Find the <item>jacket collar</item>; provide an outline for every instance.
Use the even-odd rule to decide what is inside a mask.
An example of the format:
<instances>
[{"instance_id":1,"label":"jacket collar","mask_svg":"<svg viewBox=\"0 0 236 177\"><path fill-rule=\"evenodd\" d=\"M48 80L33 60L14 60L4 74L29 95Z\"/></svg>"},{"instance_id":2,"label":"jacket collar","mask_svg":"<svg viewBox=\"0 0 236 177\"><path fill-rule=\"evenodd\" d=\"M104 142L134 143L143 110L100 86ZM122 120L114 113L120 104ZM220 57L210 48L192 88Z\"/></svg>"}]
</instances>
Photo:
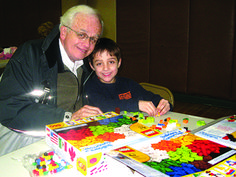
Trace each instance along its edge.
<instances>
[{"instance_id":1,"label":"jacket collar","mask_svg":"<svg viewBox=\"0 0 236 177\"><path fill-rule=\"evenodd\" d=\"M43 53L45 53L47 62L49 67L50 68L54 67L57 62L58 68L58 72L62 72L64 69L64 68L60 52L59 45L59 38L60 34L59 29L59 25L56 25L47 37L45 38L43 43L42 46Z\"/></svg>"}]
</instances>

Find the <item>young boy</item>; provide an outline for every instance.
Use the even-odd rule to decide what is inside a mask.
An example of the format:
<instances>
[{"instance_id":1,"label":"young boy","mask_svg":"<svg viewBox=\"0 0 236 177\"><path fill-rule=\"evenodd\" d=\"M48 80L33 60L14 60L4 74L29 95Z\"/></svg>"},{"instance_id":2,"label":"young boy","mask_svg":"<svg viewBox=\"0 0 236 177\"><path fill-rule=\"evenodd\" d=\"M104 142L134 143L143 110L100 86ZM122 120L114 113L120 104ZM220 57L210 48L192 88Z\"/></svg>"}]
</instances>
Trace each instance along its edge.
<instances>
[{"instance_id":1,"label":"young boy","mask_svg":"<svg viewBox=\"0 0 236 177\"><path fill-rule=\"evenodd\" d=\"M164 99L159 95L154 94L151 92L147 91L140 85L136 82L130 79L122 77L117 77L118 70L121 64L121 52L119 46L113 40L106 38L101 38L97 43L93 51L89 57L89 63L91 67L95 72L96 76L86 82L85 89L86 95L89 105L98 107L104 112L115 111L115 108L119 107L121 111L128 111L130 112L141 111L145 112L149 114L149 116L162 115L171 110L172 110L172 105L168 101Z\"/></svg>"}]
</instances>

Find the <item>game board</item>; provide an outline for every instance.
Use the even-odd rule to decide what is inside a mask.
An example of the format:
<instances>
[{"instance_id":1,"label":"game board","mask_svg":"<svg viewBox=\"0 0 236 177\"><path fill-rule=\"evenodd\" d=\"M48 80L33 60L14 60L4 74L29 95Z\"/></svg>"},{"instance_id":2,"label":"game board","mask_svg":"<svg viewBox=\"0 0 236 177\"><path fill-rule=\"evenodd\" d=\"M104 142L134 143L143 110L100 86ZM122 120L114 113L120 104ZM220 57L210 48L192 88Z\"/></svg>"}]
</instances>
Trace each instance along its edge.
<instances>
[{"instance_id":1,"label":"game board","mask_svg":"<svg viewBox=\"0 0 236 177\"><path fill-rule=\"evenodd\" d=\"M193 174L197 174L208 170L222 162L224 160L231 157L235 157L236 151L231 148L225 146L197 136L193 134L189 133L181 134L175 133L171 134L161 134L160 136L152 138L144 142L133 144L116 149L106 154L123 163L147 177L166 176L174 177L179 176L183 176ZM236 171L230 169L226 172L232 175L236 175ZM148 158L142 154L146 154L150 157ZM142 156L138 157L140 153ZM219 166L220 169L222 166Z\"/></svg>"},{"instance_id":2,"label":"game board","mask_svg":"<svg viewBox=\"0 0 236 177\"><path fill-rule=\"evenodd\" d=\"M218 143L232 148L236 149L236 116L228 116L230 117L225 117L223 118L218 122L206 128L195 133L196 135L207 139Z\"/></svg>"}]
</instances>

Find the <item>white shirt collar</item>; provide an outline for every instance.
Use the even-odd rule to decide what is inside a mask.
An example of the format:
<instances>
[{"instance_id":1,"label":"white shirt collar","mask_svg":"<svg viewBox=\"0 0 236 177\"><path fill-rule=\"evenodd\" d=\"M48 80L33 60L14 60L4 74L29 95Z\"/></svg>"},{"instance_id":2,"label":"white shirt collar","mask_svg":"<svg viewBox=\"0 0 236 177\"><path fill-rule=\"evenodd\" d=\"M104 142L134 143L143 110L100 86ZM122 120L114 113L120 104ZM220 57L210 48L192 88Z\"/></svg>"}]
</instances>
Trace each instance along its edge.
<instances>
[{"instance_id":1,"label":"white shirt collar","mask_svg":"<svg viewBox=\"0 0 236 177\"><path fill-rule=\"evenodd\" d=\"M83 65L83 60L79 60L74 62L71 61L66 52L59 38L59 46L61 53L63 63L69 68L71 72L75 74L77 77L77 69L81 66Z\"/></svg>"}]
</instances>

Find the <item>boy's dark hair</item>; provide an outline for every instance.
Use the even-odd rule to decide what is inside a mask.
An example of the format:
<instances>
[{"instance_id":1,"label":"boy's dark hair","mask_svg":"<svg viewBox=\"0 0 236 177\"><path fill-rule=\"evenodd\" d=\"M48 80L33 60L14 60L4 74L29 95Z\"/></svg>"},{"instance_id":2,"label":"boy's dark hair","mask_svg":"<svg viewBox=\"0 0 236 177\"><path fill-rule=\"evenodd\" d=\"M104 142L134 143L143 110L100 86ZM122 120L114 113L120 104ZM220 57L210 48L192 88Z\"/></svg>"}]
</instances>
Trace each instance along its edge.
<instances>
[{"instance_id":1,"label":"boy's dark hair","mask_svg":"<svg viewBox=\"0 0 236 177\"><path fill-rule=\"evenodd\" d=\"M116 56L117 60L119 61L121 58L121 52L120 48L116 42L111 39L107 38L100 38L97 42L93 51L89 56L88 58L89 62L91 62L92 65L94 63L92 62L94 58L94 57L97 53L101 53L105 51L106 51L112 56Z\"/></svg>"}]
</instances>

